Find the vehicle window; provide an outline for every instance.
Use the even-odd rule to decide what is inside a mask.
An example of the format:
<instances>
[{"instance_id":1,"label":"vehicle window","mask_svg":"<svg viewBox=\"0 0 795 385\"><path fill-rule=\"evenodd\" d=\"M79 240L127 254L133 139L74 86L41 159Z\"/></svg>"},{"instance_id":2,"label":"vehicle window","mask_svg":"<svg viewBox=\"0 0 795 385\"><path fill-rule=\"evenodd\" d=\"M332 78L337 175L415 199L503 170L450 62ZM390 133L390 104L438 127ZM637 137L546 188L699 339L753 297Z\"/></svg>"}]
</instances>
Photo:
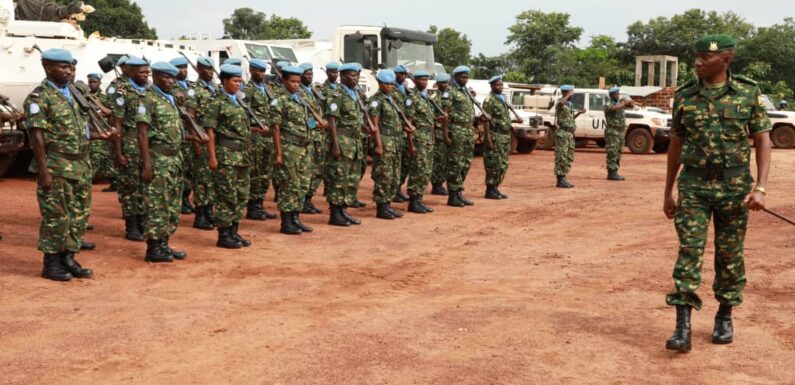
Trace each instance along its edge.
<instances>
[{"instance_id":1,"label":"vehicle window","mask_svg":"<svg viewBox=\"0 0 795 385\"><path fill-rule=\"evenodd\" d=\"M364 67L374 68L378 63L378 39L377 35L364 35L362 40L355 35L346 35L344 38L344 62L353 62L362 63ZM364 40L369 40L372 45L370 52L369 63L366 62L369 60L364 60Z\"/></svg>"},{"instance_id":2,"label":"vehicle window","mask_svg":"<svg viewBox=\"0 0 795 385\"><path fill-rule=\"evenodd\" d=\"M518 105L520 106L524 104L524 98L525 92L513 92L512 95L511 100L511 104L514 105Z\"/></svg>"},{"instance_id":3,"label":"vehicle window","mask_svg":"<svg viewBox=\"0 0 795 385\"><path fill-rule=\"evenodd\" d=\"M245 44L246 50L248 51L248 55L252 58L262 59L266 60L270 60L271 56L267 46L263 45L253 44Z\"/></svg>"},{"instance_id":4,"label":"vehicle window","mask_svg":"<svg viewBox=\"0 0 795 385\"><path fill-rule=\"evenodd\" d=\"M229 55L227 51L220 51L219 54L219 63L223 63L228 57L229 59Z\"/></svg>"},{"instance_id":5,"label":"vehicle window","mask_svg":"<svg viewBox=\"0 0 795 385\"><path fill-rule=\"evenodd\" d=\"M603 111L606 104L608 96L601 94L589 94L589 110L594 111Z\"/></svg>"},{"instance_id":6,"label":"vehicle window","mask_svg":"<svg viewBox=\"0 0 795 385\"><path fill-rule=\"evenodd\" d=\"M292 63L297 63L298 60L295 54L293 49L289 47L275 47L271 47L274 57L288 60Z\"/></svg>"},{"instance_id":7,"label":"vehicle window","mask_svg":"<svg viewBox=\"0 0 795 385\"><path fill-rule=\"evenodd\" d=\"M573 105L574 110L580 110L584 108L585 104L585 94L574 94L570 99L570 101Z\"/></svg>"}]
</instances>

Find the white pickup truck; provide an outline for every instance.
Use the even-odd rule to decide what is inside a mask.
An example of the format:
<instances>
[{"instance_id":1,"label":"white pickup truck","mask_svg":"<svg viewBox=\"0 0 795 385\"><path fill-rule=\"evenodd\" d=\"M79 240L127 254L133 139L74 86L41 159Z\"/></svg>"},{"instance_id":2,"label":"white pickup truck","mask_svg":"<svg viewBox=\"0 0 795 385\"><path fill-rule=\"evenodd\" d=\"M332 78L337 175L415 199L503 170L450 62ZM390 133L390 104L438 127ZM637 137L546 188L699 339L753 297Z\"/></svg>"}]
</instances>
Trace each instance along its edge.
<instances>
[{"instance_id":1,"label":"white pickup truck","mask_svg":"<svg viewBox=\"0 0 795 385\"><path fill-rule=\"evenodd\" d=\"M771 133L771 140L775 148L791 148L795 147L795 112L791 111L777 111L774 105L767 96L764 96L765 107L768 112L768 116L773 126L773 130Z\"/></svg>"}]
</instances>

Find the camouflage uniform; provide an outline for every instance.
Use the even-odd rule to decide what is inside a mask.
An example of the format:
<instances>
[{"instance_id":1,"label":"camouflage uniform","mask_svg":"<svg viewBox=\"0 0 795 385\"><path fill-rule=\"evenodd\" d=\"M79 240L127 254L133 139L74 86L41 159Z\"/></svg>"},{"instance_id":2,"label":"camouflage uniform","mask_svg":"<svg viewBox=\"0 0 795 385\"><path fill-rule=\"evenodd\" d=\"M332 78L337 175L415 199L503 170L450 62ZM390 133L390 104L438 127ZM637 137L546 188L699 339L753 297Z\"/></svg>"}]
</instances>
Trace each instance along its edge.
<instances>
[{"instance_id":1,"label":"camouflage uniform","mask_svg":"<svg viewBox=\"0 0 795 385\"><path fill-rule=\"evenodd\" d=\"M308 180L307 193L310 197L314 195L320 184L324 179L325 172L326 158L328 150L327 139L327 134L325 130L318 127L311 130L312 146L311 145L312 159L312 165L313 173L310 179ZM315 96L311 88L302 86L302 96L303 100L313 107L321 116L324 113L320 102Z\"/></svg>"},{"instance_id":2,"label":"camouflage uniform","mask_svg":"<svg viewBox=\"0 0 795 385\"><path fill-rule=\"evenodd\" d=\"M212 172L212 179L215 196L215 224L220 228L228 228L240 222L249 196L250 182L251 152L251 137L250 122L243 107L230 97L224 94L220 94L210 102L204 112L203 119L203 125L207 128L213 128L215 133L215 149L218 168Z\"/></svg>"},{"instance_id":3,"label":"camouflage uniform","mask_svg":"<svg viewBox=\"0 0 795 385\"><path fill-rule=\"evenodd\" d=\"M625 144L625 128L626 124L625 117L625 110L622 108L616 111L611 109L622 102L611 99L604 108L607 127L606 126L605 137L607 160L607 170L611 171L615 171L619 170L623 147Z\"/></svg>"},{"instance_id":4,"label":"camouflage uniform","mask_svg":"<svg viewBox=\"0 0 795 385\"><path fill-rule=\"evenodd\" d=\"M326 99L328 99L334 95L339 92L342 92L341 85L338 83L331 83L327 80L321 85L320 90ZM327 106L330 102L327 100Z\"/></svg>"},{"instance_id":5,"label":"camouflage uniform","mask_svg":"<svg viewBox=\"0 0 795 385\"><path fill-rule=\"evenodd\" d=\"M405 132L401 139L401 158L399 182L397 193L406 182L410 173L410 159L411 157L408 150L408 138ZM400 86L397 83L392 94L395 100L396 105L405 110L406 102L411 96L411 90L404 85Z\"/></svg>"},{"instance_id":6,"label":"camouflage uniform","mask_svg":"<svg viewBox=\"0 0 795 385\"><path fill-rule=\"evenodd\" d=\"M771 130L771 125L764 107L762 96L755 82L740 76L731 76L723 87L709 88L695 82L689 82L678 89L675 97L672 135L682 138L683 146L679 161L685 166L678 179L678 204L675 220L680 246L673 274L675 289L665 300L670 305L690 305L700 310L702 303L696 292L701 280L700 274L710 218L715 219L715 279L713 286L715 297L721 304L735 306L742 303L742 291L746 283L743 255L743 245L747 222L747 208L743 199L752 189L753 179L749 169L751 152L747 139L748 135Z\"/></svg>"},{"instance_id":7,"label":"camouflage uniform","mask_svg":"<svg viewBox=\"0 0 795 385\"><path fill-rule=\"evenodd\" d=\"M335 159L329 154L326 168L327 182L327 200L330 205L345 206L350 206L354 203L359 185L361 170L361 159L365 156L361 141L362 133L363 112L356 100L360 96L344 87L342 90L327 94L327 104L326 115L335 117L337 138L339 144L340 154L339 159Z\"/></svg>"},{"instance_id":8,"label":"camouflage uniform","mask_svg":"<svg viewBox=\"0 0 795 385\"><path fill-rule=\"evenodd\" d=\"M368 112L373 119L378 118L380 133L383 149L383 156L373 156L373 167L371 176L374 181L374 187L373 198L376 203L387 204L393 200L398 190L400 183L400 173L403 144L405 136L398 113L389 100L390 97L379 90L368 101ZM392 92L393 96L399 92Z\"/></svg>"},{"instance_id":9,"label":"camouflage uniform","mask_svg":"<svg viewBox=\"0 0 795 385\"><path fill-rule=\"evenodd\" d=\"M214 200L214 190L212 173L208 166L209 159L208 148L206 145L201 145L199 155L193 157L192 164L193 168L192 172L193 182L193 202L196 207L207 207L212 205ZM197 123L204 126L204 117L210 104L217 94L217 86L207 83L202 80L198 80L194 85L194 90L196 95L197 111Z\"/></svg>"},{"instance_id":10,"label":"camouflage uniform","mask_svg":"<svg viewBox=\"0 0 795 385\"><path fill-rule=\"evenodd\" d=\"M152 180L144 185L144 199L147 216L145 234L148 239L159 240L164 240L176 232L180 214L183 168L182 155L180 151L184 140L183 124L175 104L176 98L169 100L167 95L152 86L137 106L136 123L144 123L148 125L148 140L151 160L154 176Z\"/></svg>"},{"instance_id":11,"label":"camouflage uniform","mask_svg":"<svg viewBox=\"0 0 795 385\"><path fill-rule=\"evenodd\" d=\"M448 160L449 149L444 143L444 134L441 122L435 122L435 132L436 144L434 147L433 170L431 180L432 184L441 184L446 181L447 173L446 168ZM443 109L449 109L451 106L450 91L445 91L443 92L437 92L433 97L437 104Z\"/></svg>"},{"instance_id":12,"label":"camouflage uniform","mask_svg":"<svg viewBox=\"0 0 795 385\"><path fill-rule=\"evenodd\" d=\"M485 181L486 185L496 187L501 185L507 172L509 164L509 158L511 143L511 119L510 112L504 100L504 96L491 93L488 98L484 101L483 108L492 118L489 129L493 146L493 151L486 148L483 155L483 159L486 176Z\"/></svg>"},{"instance_id":13,"label":"camouflage uniform","mask_svg":"<svg viewBox=\"0 0 795 385\"><path fill-rule=\"evenodd\" d=\"M270 185L273 172L275 153L272 135L252 134L252 152L251 185L250 190L249 201L261 202L264 198ZM246 86L244 90L246 97L245 101L254 110L258 117L263 123L268 125L272 124L269 105L272 101L268 96L264 88L268 86L264 83L261 88L252 80Z\"/></svg>"},{"instance_id":14,"label":"camouflage uniform","mask_svg":"<svg viewBox=\"0 0 795 385\"><path fill-rule=\"evenodd\" d=\"M435 111L428 98L427 92L423 94L416 90L411 92L404 103L406 115L412 119L412 125L417 129L413 136L413 140L416 152L416 156L409 159L409 180L407 188L409 195L415 195L421 198L430 181L433 165L434 133L434 127Z\"/></svg>"},{"instance_id":15,"label":"camouflage uniform","mask_svg":"<svg viewBox=\"0 0 795 385\"><path fill-rule=\"evenodd\" d=\"M123 217L145 216L143 197L143 183L140 176L141 170L140 155L137 140L137 129L135 123L136 112L139 102L145 95L145 89L133 85L132 79L128 79L126 83L111 84L108 89L108 97L112 102L114 118L123 118L122 141L122 153L127 159L128 163L127 167L120 170L118 192L122 209Z\"/></svg>"},{"instance_id":16,"label":"camouflage uniform","mask_svg":"<svg viewBox=\"0 0 795 385\"><path fill-rule=\"evenodd\" d=\"M271 109L273 116L273 125L280 125L282 158L284 163L275 169L274 178L278 192L278 207L281 212L297 212L302 210L309 185L306 183L313 174L311 145L312 139L309 125L310 113L306 107L298 100L300 92L290 95L283 95L271 102Z\"/></svg>"},{"instance_id":17,"label":"camouflage uniform","mask_svg":"<svg viewBox=\"0 0 795 385\"><path fill-rule=\"evenodd\" d=\"M41 216L38 248L46 254L54 254L66 251L79 252L85 230L90 209L90 188L89 143L86 130L88 119L75 101L70 101L54 86L45 79L25 100L24 107L27 127L41 130L44 140L46 154L47 168L52 177L53 183L49 191L38 186L37 195ZM29 169L35 173L38 169L33 161Z\"/></svg>"},{"instance_id":18,"label":"camouflage uniform","mask_svg":"<svg viewBox=\"0 0 795 385\"><path fill-rule=\"evenodd\" d=\"M554 171L557 176L566 176L570 171L574 158L575 151L574 132L576 128L573 106L571 102L564 103L559 100L556 106L556 114L557 128L555 131L555 169Z\"/></svg>"},{"instance_id":19,"label":"camouflage uniform","mask_svg":"<svg viewBox=\"0 0 795 385\"><path fill-rule=\"evenodd\" d=\"M177 104L188 110L197 110L196 92L192 83L186 80L182 81L176 80L176 83L172 89L172 94L176 99ZM181 191L191 191L193 180L192 174L194 154L193 149L193 144L185 139L181 145L182 163L182 174L180 177L182 180Z\"/></svg>"},{"instance_id":20,"label":"camouflage uniform","mask_svg":"<svg viewBox=\"0 0 795 385\"><path fill-rule=\"evenodd\" d=\"M117 172L113 160L113 155L111 149L111 143L105 140L94 140L89 142L91 171L89 179L92 180L98 175L108 179L115 179ZM108 106L104 92L98 91L95 95L104 105Z\"/></svg>"},{"instance_id":21,"label":"camouflage uniform","mask_svg":"<svg viewBox=\"0 0 795 385\"><path fill-rule=\"evenodd\" d=\"M454 145L449 148L448 154L447 171L447 187L450 192L464 190L464 182L471 166L471 162L473 157L475 139L473 126L474 116L474 106L470 98L467 94L469 91L464 87L459 86L456 82L452 82L450 89L450 118L449 133Z\"/></svg>"}]
</instances>

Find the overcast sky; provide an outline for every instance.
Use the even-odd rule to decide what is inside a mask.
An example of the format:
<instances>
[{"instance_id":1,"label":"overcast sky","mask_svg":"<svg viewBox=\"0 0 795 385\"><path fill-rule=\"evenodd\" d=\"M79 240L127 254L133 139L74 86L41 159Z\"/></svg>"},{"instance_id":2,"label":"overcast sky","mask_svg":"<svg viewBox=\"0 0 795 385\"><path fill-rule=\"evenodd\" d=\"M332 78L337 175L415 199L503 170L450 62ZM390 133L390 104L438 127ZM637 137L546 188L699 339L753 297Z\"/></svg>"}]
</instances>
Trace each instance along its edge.
<instances>
[{"instance_id":1,"label":"overcast sky","mask_svg":"<svg viewBox=\"0 0 795 385\"><path fill-rule=\"evenodd\" d=\"M508 27L514 23L516 15L526 10L537 9L547 12L563 12L571 14L571 24L584 28L583 43L587 43L590 36L604 34L612 36L623 42L626 38L626 26L638 20L646 21L657 16L671 16L691 8L698 8L723 12L731 10L758 26L765 26L781 22L786 16L795 16L795 1L789 0L702 0L698 1L670 0L524 0L456 1L430 0L396 0L390 1L368 0L326 1L291 0L282 1L224 0L219 1L195 0L134 0L141 6L150 26L155 27L160 38L169 39L183 35L208 34L212 37L221 37L223 33L222 19L230 16L235 8L249 7L267 14L276 14L283 17L297 17L307 25L316 39L331 39L336 26L346 24L379 25L425 30L432 24L442 27L450 27L465 33L473 43L472 54L494 55L507 51L504 45Z\"/></svg>"}]
</instances>

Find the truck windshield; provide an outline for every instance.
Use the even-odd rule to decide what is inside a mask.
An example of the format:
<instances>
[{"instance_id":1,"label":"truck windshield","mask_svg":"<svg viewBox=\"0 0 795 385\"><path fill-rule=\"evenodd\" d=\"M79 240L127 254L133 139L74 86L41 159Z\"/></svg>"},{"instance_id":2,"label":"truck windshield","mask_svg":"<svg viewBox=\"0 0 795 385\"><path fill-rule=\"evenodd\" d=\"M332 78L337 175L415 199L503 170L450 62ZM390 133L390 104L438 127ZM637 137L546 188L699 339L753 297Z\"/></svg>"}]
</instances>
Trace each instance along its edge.
<instances>
[{"instance_id":1,"label":"truck windshield","mask_svg":"<svg viewBox=\"0 0 795 385\"><path fill-rule=\"evenodd\" d=\"M763 95L764 106L767 111L776 111L777 109L773 103L769 98L767 95Z\"/></svg>"},{"instance_id":2,"label":"truck windshield","mask_svg":"<svg viewBox=\"0 0 795 385\"><path fill-rule=\"evenodd\" d=\"M401 41L402 43L399 48L395 47L395 40L386 40L385 49L386 54L384 60L385 64L389 67L393 67L399 64L406 66L411 73L421 69L431 72L435 72L435 61L434 57L433 46L424 42Z\"/></svg>"},{"instance_id":3,"label":"truck windshield","mask_svg":"<svg viewBox=\"0 0 795 385\"><path fill-rule=\"evenodd\" d=\"M272 52L275 57L285 59L293 63L297 63L298 60L292 48L288 47L283 47L271 46Z\"/></svg>"},{"instance_id":4,"label":"truck windshield","mask_svg":"<svg viewBox=\"0 0 795 385\"><path fill-rule=\"evenodd\" d=\"M259 59L270 60L271 56L267 46L258 44L246 43L245 46L248 53L251 58L255 58Z\"/></svg>"}]
</instances>

